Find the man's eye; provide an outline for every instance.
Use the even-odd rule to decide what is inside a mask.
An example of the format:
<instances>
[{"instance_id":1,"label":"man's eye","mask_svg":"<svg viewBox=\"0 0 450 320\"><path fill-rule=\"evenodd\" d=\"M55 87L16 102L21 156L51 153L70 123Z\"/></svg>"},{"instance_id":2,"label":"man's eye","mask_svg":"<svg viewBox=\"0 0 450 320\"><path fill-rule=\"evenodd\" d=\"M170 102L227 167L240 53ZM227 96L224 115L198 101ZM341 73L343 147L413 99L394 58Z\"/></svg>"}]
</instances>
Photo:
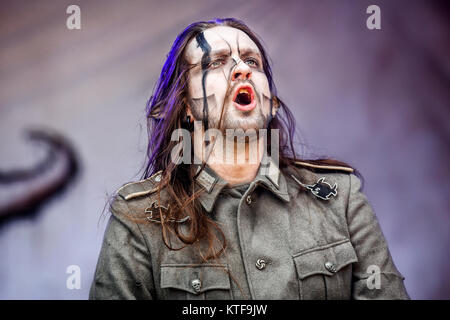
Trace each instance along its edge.
<instances>
[{"instance_id":1,"label":"man's eye","mask_svg":"<svg viewBox=\"0 0 450 320\"><path fill-rule=\"evenodd\" d=\"M210 61L209 68L213 68L212 69L220 67L222 64L223 66L223 60L215 60L211 62Z\"/></svg>"},{"instance_id":2,"label":"man's eye","mask_svg":"<svg viewBox=\"0 0 450 320\"><path fill-rule=\"evenodd\" d=\"M258 61L256 59L252 58L249 58L245 60L245 63L252 67L258 67L259 65Z\"/></svg>"}]
</instances>

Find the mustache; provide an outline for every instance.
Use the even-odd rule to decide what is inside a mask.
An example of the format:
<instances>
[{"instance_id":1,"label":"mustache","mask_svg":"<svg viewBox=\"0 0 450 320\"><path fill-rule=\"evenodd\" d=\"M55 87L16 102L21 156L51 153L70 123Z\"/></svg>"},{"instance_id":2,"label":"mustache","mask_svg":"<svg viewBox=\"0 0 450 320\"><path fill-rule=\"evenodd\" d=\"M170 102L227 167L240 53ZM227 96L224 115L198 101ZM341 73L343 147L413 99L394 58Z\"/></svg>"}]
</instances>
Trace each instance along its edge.
<instances>
[{"instance_id":1,"label":"mustache","mask_svg":"<svg viewBox=\"0 0 450 320\"><path fill-rule=\"evenodd\" d=\"M255 97L259 103L260 101L260 93L257 89L254 82L250 79L248 80L240 80L231 86L230 87L226 95L226 98L224 99L232 99L232 94L238 86L243 85L250 84L252 87L255 93Z\"/></svg>"}]
</instances>

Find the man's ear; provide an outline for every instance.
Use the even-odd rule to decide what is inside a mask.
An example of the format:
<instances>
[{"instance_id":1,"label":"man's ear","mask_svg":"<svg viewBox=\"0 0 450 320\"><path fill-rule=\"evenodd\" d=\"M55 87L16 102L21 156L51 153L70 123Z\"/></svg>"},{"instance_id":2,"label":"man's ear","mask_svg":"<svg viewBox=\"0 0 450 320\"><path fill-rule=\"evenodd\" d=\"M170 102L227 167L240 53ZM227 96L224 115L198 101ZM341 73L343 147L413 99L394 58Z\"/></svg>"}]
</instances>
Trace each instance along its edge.
<instances>
[{"instance_id":1,"label":"man's ear","mask_svg":"<svg viewBox=\"0 0 450 320\"><path fill-rule=\"evenodd\" d=\"M272 99L272 117L275 117L277 112L278 112L279 108L281 105L281 103L279 99L275 96L273 96Z\"/></svg>"},{"instance_id":2,"label":"man's ear","mask_svg":"<svg viewBox=\"0 0 450 320\"><path fill-rule=\"evenodd\" d=\"M191 117L191 119L194 119L190 106L187 104L186 105L186 115Z\"/></svg>"},{"instance_id":3,"label":"man's ear","mask_svg":"<svg viewBox=\"0 0 450 320\"><path fill-rule=\"evenodd\" d=\"M196 120L192 113L190 104L188 103L187 99L184 99L184 105L186 106L185 108L186 116L189 117L191 122L194 122Z\"/></svg>"}]
</instances>

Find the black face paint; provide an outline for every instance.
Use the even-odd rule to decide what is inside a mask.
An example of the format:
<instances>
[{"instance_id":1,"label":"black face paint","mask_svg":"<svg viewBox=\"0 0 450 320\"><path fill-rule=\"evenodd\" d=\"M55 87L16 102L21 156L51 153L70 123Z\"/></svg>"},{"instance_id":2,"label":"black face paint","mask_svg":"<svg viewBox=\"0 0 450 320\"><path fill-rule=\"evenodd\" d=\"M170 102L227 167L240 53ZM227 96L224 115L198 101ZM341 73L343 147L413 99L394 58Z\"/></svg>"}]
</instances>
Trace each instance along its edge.
<instances>
[{"instance_id":1,"label":"black face paint","mask_svg":"<svg viewBox=\"0 0 450 320\"><path fill-rule=\"evenodd\" d=\"M230 44L222 37L218 34L217 34L227 45L229 49L229 51L228 55L231 56L232 52L232 50Z\"/></svg>"},{"instance_id":2,"label":"black face paint","mask_svg":"<svg viewBox=\"0 0 450 320\"><path fill-rule=\"evenodd\" d=\"M236 37L236 41L237 49L239 57L241 56L241 54L239 44L239 34L237 34Z\"/></svg>"},{"instance_id":3,"label":"black face paint","mask_svg":"<svg viewBox=\"0 0 450 320\"><path fill-rule=\"evenodd\" d=\"M203 123L204 123L201 112L200 110L202 110L202 105L204 105L204 98L192 98L191 97L190 102L192 106L192 110L191 110L194 117L199 120L201 119ZM211 106L212 108L216 108L216 99L215 94L212 94L207 97L207 103L208 107ZM210 121L208 119L205 120L214 127L215 123Z\"/></svg>"},{"instance_id":4,"label":"black face paint","mask_svg":"<svg viewBox=\"0 0 450 320\"><path fill-rule=\"evenodd\" d=\"M269 114L267 121L267 129L269 129L270 122L272 121L273 117L272 113L273 107L273 94L274 93L270 92L270 99L264 95L265 98L269 99L270 103L270 107ZM239 55L240 57L239 41L239 37L237 36L236 42ZM258 67L258 69L254 70L254 72L265 73L263 69L261 71ZM261 107L264 103L264 101L260 101L261 105Z\"/></svg>"},{"instance_id":5,"label":"black face paint","mask_svg":"<svg viewBox=\"0 0 450 320\"><path fill-rule=\"evenodd\" d=\"M220 127L224 110L224 105L228 95L230 94L230 88L231 74L234 68L237 64L235 60L232 58L231 57L232 53L232 50L230 44L222 37L218 34L219 37L225 42L229 49L228 56L232 59L233 63L233 64L230 68L229 72L228 77L226 75L224 70L222 68L222 72L227 83L227 91L222 104L221 113L219 120L219 123L214 127Z\"/></svg>"},{"instance_id":6,"label":"black face paint","mask_svg":"<svg viewBox=\"0 0 450 320\"><path fill-rule=\"evenodd\" d=\"M228 83L228 90L230 86L230 84L231 74L237 64L236 60L235 59L231 57L232 53L231 47L229 43L224 39L222 37L222 39L227 45L229 49L229 53L228 55L231 59L233 64L231 66L229 72L228 77L225 76L225 72L223 71L225 77Z\"/></svg>"},{"instance_id":7,"label":"black face paint","mask_svg":"<svg viewBox=\"0 0 450 320\"><path fill-rule=\"evenodd\" d=\"M219 120L219 123L218 123L213 126L219 128L223 114L224 109L224 105L228 95L231 93L230 88L231 75L234 69L237 65L237 62L231 57L232 53L232 50L230 44L224 38L219 35L218 35L226 44L227 45L229 50L228 55L231 59L232 60L232 64L228 73L228 78L226 75L224 70L222 68L222 72L227 83L227 91L224 100L222 104L221 113Z\"/></svg>"},{"instance_id":8,"label":"black face paint","mask_svg":"<svg viewBox=\"0 0 450 320\"><path fill-rule=\"evenodd\" d=\"M196 39L198 46L203 52L201 63L202 71L202 79L203 101L203 123L205 130L208 130L208 105L205 86L207 73L208 73L208 68L210 61L210 54L211 48L204 36L203 32L197 34Z\"/></svg>"},{"instance_id":9,"label":"black face paint","mask_svg":"<svg viewBox=\"0 0 450 320\"><path fill-rule=\"evenodd\" d=\"M270 123L272 121L273 117L272 113L273 107L273 95L271 91L270 104L270 108L268 120L267 125L267 129L269 129Z\"/></svg>"},{"instance_id":10,"label":"black face paint","mask_svg":"<svg viewBox=\"0 0 450 320\"><path fill-rule=\"evenodd\" d=\"M222 68L222 72L226 81L227 81L228 86L227 89L227 96L230 92L230 89L231 75L234 69L237 65L237 63L235 59L233 58L231 58L232 64L228 72L228 76L226 75L224 70ZM226 100L226 97L225 98Z\"/></svg>"}]
</instances>

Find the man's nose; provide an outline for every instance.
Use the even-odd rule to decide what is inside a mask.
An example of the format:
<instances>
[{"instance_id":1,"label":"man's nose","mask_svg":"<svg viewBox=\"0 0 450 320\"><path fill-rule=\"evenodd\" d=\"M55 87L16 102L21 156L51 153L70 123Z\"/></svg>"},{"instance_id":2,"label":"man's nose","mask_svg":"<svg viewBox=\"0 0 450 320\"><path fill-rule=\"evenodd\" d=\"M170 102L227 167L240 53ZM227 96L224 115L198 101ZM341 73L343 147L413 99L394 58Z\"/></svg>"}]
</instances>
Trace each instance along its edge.
<instances>
[{"instance_id":1,"label":"man's nose","mask_svg":"<svg viewBox=\"0 0 450 320\"><path fill-rule=\"evenodd\" d=\"M245 63L241 60L239 60L234 70L232 75L232 79L233 81L238 80L249 80L251 77L252 72L250 67Z\"/></svg>"}]
</instances>

